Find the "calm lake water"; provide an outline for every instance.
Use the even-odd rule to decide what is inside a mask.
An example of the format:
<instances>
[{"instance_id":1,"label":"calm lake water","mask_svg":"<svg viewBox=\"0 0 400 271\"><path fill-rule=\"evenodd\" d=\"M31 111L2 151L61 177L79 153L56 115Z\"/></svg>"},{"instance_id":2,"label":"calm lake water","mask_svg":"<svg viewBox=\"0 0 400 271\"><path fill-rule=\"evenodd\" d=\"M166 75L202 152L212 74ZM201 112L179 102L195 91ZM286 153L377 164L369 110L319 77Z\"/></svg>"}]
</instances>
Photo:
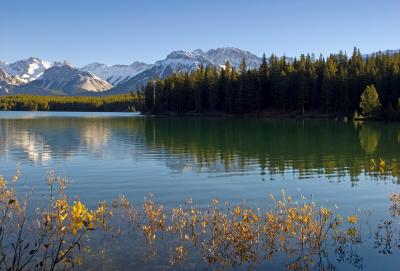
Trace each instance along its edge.
<instances>
[{"instance_id":1,"label":"calm lake water","mask_svg":"<svg viewBox=\"0 0 400 271\"><path fill-rule=\"evenodd\" d=\"M31 199L41 200L47 192L44 179L48 171L55 170L57 174L65 176L73 182L68 191L93 206L100 200L109 200L123 194L133 202L139 203L150 193L154 193L156 199L168 206L176 206L191 197L198 207L206 207L212 198L216 198L236 204L244 202L252 206L263 206L271 193L278 194L282 189L293 195L307 195L320 205L336 208L343 214L371 212L369 223L376 224L388 210L390 203L388 199L391 192L399 191L400 161L400 125L396 123L356 123L331 120L274 120L219 118L159 117L120 113L64 113L0 112L0 174L9 177L15 173L16 167L20 168L22 175L20 184L26 189L33 189ZM400 262L398 256L392 257L382 255L365 245L364 258L364 267L373 271L376 267L397 270L393 267ZM387 170L383 177L377 177L377 173L371 170L371 158L377 161L381 158L386 161Z\"/></svg>"}]
</instances>

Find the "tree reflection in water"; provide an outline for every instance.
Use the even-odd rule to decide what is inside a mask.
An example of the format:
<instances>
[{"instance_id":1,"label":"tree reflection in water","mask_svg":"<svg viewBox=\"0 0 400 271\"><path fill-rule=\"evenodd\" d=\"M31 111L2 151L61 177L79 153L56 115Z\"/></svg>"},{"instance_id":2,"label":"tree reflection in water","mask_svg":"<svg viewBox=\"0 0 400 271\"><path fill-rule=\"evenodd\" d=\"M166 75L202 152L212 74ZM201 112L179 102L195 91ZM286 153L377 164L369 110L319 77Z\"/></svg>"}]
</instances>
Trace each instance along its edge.
<instances>
[{"instance_id":1,"label":"tree reflection in water","mask_svg":"<svg viewBox=\"0 0 400 271\"><path fill-rule=\"evenodd\" d=\"M215 118L158 117L72 118L64 117L50 118L4 119L0 120L0 156L6 157L12 152L17 160L27 159L36 164L44 164L53 159L66 159L83 154L99 158L124 156L143 157L156 153L152 158L162 160L166 166L178 171L239 172L258 168L261 175L273 176L296 172L300 178L313 178L317 176L340 177L348 176L353 180L365 173L371 173L371 158L377 161L381 158L387 162L386 173L397 178L400 174L398 156L400 145L398 141L400 126L395 123L346 123L330 120L286 121L253 119Z\"/></svg>"}]
</instances>

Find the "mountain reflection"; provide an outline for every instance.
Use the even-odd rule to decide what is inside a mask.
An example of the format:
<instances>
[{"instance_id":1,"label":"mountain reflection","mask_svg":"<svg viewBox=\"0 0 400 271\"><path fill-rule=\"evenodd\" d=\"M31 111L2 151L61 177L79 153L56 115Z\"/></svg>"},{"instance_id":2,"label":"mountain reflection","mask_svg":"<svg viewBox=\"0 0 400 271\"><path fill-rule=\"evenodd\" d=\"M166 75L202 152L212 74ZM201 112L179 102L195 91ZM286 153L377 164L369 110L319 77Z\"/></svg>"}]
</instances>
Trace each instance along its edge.
<instances>
[{"instance_id":1,"label":"mountain reflection","mask_svg":"<svg viewBox=\"0 0 400 271\"><path fill-rule=\"evenodd\" d=\"M92 153L96 153L99 157L103 157L112 136L112 127L110 122L98 122L91 120L88 124L82 127L80 134L81 141L80 146Z\"/></svg>"},{"instance_id":2,"label":"mountain reflection","mask_svg":"<svg viewBox=\"0 0 400 271\"><path fill-rule=\"evenodd\" d=\"M134 117L92 118L47 117L28 119L0 119L0 156L18 161L30 161L35 164L45 164L52 160L66 160L79 155L95 159L111 159L127 158L136 160L149 159L161 161L172 170L181 172L192 171L223 172L240 172L251 169L263 175L271 175L297 172L300 178L312 176L349 176L354 178L364 173L373 175L376 169L371 166L371 159L377 160L382 159L386 162L385 171L392 176L399 176L398 164L400 125L393 123L345 123L331 120L321 121L270 120L219 118L206 118L142 117Z\"/></svg>"}]
</instances>

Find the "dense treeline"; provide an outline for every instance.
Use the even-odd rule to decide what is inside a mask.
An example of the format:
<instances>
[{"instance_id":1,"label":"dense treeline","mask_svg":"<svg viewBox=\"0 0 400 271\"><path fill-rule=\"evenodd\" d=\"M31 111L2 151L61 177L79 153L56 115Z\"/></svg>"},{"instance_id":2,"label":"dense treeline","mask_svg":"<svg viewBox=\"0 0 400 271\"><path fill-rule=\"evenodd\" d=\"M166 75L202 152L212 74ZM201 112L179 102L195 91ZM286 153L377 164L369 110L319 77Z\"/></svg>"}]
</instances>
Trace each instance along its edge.
<instances>
[{"instance_id":1,"label":"dense treeline","mask_svg":"<svg viewBox=\"0 0 400 271\"><path fill-rule=\"evenodd\" d=\"M0 110L31 111L84 111L127 112L141 111L143 103L143 95L140 93L131 93L122 95L98 97L78 96L38 96L28 95L0 96Z\"/></svg>"},{"instance_id":2,"label":"dense treeline","mask_svg":"<svg viewBox=\"0 0 400 271\"><path fill-rule=\"evenodd\" d=\"M155 113L220 112L232 114L240 114L263 111L284 112L297 112L301 114L308 112L316 112L324 114L351 116L359 109L360 97L367 86L374 85L378 92L382 111L386 116L397 114L400 91L400 54L390 55L380 53L364 58L356 47L351 57L342 52L338 54L333 54L326 58L320 57L316 58L312 55L302 55L298 58L290 61L285 57L278 58L274 55L267 59L264 54L262 63L258 69L248 69L244 60L238 70L233 67L227 62L222 69L201 66L198 70L188 73L175 74L162 80L149 81L144 89L145 99L145 111Z\"/></svg>"}]
</instances>

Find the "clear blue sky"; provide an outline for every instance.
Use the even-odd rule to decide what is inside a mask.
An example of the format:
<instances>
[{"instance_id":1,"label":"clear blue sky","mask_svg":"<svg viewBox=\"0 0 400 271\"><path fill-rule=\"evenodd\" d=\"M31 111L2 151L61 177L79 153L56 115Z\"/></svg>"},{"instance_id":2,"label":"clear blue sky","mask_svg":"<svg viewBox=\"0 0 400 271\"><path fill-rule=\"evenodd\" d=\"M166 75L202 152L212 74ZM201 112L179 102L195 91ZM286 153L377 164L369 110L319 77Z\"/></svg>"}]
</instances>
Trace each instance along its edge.
<instances>
[{"instance_id":1,"label":"clear blue sky","mask_svg":"<svg viewBox=\"0 0 400 271\"><path fill-rule=\"evenodd\" d=\"M340 50L352 51L353 46L357 46L365 53L379 50L400 48L400 0L383 0L379 1L365 0L332 0L328 1L318 0L269 1L265 0L181 0L125 0L2 0L0 7L0 59L10 62L31 56L35 56L50 60L67 60L79 66L95 61L111 64L126 64L139 60L150 63L163 58L171 51L179 49L188 50L232 46L248 50L258 55L275 53L281 55L296 56L304 52L328 54Z\"/></svg>"}]
</instances>

